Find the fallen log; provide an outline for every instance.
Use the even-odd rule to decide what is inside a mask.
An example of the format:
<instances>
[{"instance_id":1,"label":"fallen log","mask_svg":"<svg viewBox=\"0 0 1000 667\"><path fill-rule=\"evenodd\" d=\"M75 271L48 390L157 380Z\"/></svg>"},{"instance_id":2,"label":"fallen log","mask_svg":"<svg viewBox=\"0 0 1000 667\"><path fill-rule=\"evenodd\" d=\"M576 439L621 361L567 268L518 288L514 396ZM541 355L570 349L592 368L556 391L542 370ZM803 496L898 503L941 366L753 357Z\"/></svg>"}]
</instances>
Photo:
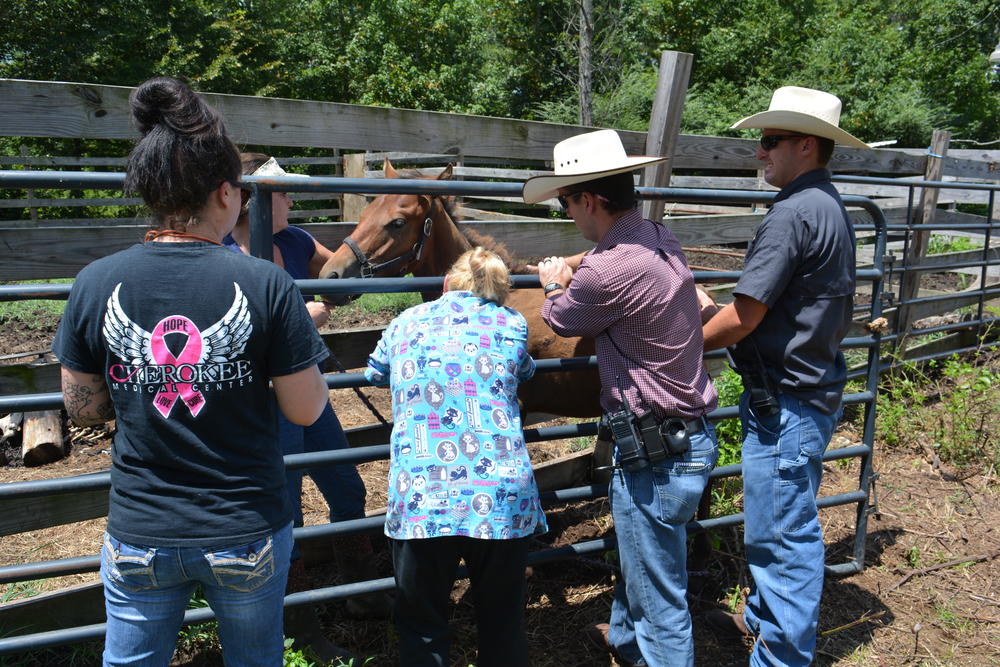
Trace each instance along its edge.
<instances>
[{"instance_id":1,"label":"fallen log","mask_svg":"<svg viewBox=\"0 0 1000 667\"><path fill-rule=\"evenodd\" d=\"M57 411L46 411L42 412L24 412L24 419L22 441L22 458L25 466L34 466L43 465L61 459L65 453L61 413Z\"/></svg>"}]
</instances>

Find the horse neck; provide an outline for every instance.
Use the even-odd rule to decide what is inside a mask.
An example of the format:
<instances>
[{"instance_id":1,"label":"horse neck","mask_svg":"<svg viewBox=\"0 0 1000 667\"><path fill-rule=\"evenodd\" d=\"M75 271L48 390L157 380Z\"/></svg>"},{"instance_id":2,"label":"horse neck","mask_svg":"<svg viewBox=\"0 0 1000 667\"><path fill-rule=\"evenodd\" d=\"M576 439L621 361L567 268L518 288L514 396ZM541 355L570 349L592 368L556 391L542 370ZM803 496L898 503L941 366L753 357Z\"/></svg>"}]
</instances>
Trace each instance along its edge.
<instances>
[{"instance_id":1,"label":"horse neck","mask_svg":"<svg viewBox=\"0 0 1000 667\"><path fill-rule=\"evenodd\" d=\"M472 247L445 209L443 203L435 198L432 213L432 231L430 236L427 240L420 260L413 265L412 272L417 276L443 276L460 255Z\"/></svg>"}]
</instances>

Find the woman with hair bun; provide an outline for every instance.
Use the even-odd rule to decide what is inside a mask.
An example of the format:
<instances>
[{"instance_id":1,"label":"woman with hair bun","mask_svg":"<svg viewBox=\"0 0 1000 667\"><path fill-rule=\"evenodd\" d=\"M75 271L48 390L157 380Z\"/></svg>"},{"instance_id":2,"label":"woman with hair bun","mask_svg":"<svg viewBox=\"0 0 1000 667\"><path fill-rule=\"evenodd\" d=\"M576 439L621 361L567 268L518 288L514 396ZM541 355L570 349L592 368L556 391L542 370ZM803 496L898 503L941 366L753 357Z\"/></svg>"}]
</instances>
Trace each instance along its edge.
<instances>
[{"instance_id":1,"label":"woman with hair bun","mask_svg":"<svg viewBox=\"0 0 1000 667\"><path fill-rule=\"evenodd\" d=\"M460 558L466 561L477 618L479 667L528 665L527 642L523 627L526 559L531 536L548 530L521 427L517 395L518 382L531 378L536 367L526 348L528 326L520 313L504 306L510 287L508 269L497 255L478 246L460 256L444 278L444 294L437 300L407 309L390 323L369 359L365 375L375 385L391 385L394 416L385 533L391 541L397 591L394 615L400 639L400 661L407 666L449 665L448 599Z\"/></svg>"},{"instance_id":2,"label":"woman with hair bun","mask_svg":"<svg viewBox=\"0 0 1000 667\"><path fill-rule=\"evenodd\" d=\"M282 605L292 540L292 511L284 492L284 470L277 434L277 406L293 423L312 424L327 403L327 390L317 366L328 354L293 282L279 266L225 249L220 242L233 228L241 207L239 154L226 133L221 117L187 86L174 78L158 77L141 84L129 97L133 120L142 136L128 158L126 189L140 193L157 220L144 242L88 265L77 276L53 348L62 366L63 394L69 416L80 425L116 419L108 519L100 563L108 618L103 664L163 666L169 664L186 606L197 585L216 615L226 665L280 665L282 661Z\"/></svg>"}]
</instances>

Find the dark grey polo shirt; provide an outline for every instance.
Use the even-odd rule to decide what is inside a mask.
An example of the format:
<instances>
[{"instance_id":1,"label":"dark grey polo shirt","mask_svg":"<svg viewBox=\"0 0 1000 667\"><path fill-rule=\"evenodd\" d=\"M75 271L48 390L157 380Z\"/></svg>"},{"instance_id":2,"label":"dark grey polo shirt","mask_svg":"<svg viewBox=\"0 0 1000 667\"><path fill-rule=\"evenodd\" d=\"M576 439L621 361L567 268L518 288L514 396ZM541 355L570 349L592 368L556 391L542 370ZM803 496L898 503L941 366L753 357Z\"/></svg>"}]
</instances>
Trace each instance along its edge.
<instances>
[{"instance_id":1,"label":"dark grey polo shirt","mask_svg":"<svg viewBox=\"0 0 1000 667\"><path fill-rule=\"evenodd\" d=\"M750 364L755 358L752 345L756 344L769 376L781 389L829 414L837 411L846 379L846 363L838 348L851 323L855 282L855 236L846 211L826 169L816 169L800 176L780 191L749 245L743 273L733 292L754 298L770 308L754 332L736 346L733 356L738 365Z\"/></svg>"}]
</instances>

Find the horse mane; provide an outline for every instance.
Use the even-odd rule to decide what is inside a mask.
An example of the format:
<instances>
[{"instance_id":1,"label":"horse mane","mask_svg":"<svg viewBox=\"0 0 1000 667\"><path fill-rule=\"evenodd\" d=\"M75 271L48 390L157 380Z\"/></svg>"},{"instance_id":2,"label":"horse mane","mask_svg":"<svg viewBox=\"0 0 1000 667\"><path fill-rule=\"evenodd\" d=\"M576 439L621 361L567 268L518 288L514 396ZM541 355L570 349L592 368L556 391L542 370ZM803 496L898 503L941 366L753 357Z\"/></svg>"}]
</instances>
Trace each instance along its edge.
<instances>
[{"instance_id":1,"label":"horse mane","mask_svg":"<svg viewBox=\"0 0 1000 667\"><path fill-rule=\"evenodd\" d=\"M529 274L526 263L513 257L505 245L492 237L478 232L468 227L458 224L462 220L457 212L458 198L451 196L441 196L437 198L441 201L445 211L465 238L473 247L480 246L497 254L508 268L512 274Z\"/></svg>"},{"instance_id":2,"label":"horse mane","mask_svg":"<svg viewBox=\"0 0 1000 667\"><path fill-rule=\"evenodd\" d=\"M459 227L460 231L470 243L473 247L480 246L498 255L509 269L512 274L524 274L528 273L526 264L512 257L506 246L492 237L487 235L481 234L470 228L464 227Z\"/></svg>"},{"instance_id":3,"label":"horse mane","mask_svg":"<svg viewBox=\"0 0 1000 667\"><path fill-rule=\"evenodd\" d=\"M509 269L512 274L529 274L526 263L514 258L507 249L505 245L490 236L481 234L470 228L459 225L461 218L457 213L458 197L441 195L437 197L448 216L453 221L460 232L473 247L480 246L497 254ZM402 178L430 178L425 176L421 176L419 170L411 169L400 169L396 171Z\"/></svg>"}]
</instances>

